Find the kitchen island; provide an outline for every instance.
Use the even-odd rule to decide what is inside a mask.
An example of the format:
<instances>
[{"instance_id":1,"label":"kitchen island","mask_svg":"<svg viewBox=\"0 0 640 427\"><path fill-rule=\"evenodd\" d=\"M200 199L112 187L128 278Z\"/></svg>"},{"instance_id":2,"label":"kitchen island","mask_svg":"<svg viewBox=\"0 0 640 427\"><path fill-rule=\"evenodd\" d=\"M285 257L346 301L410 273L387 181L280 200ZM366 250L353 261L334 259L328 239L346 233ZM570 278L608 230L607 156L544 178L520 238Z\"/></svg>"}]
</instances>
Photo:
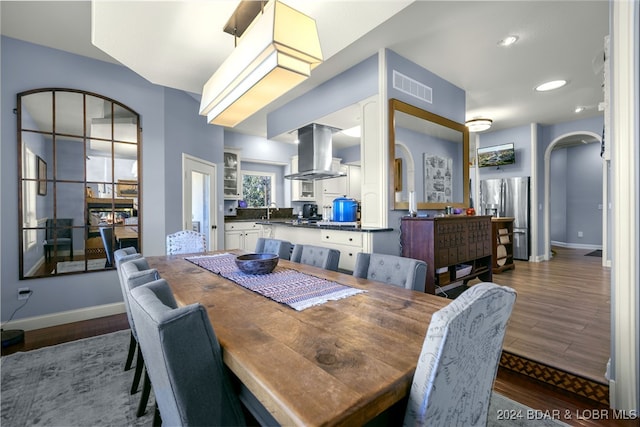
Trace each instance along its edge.
<instances>
[{"instance_id":1,"label":"kitchen island","mask_svg":"<svg viewBox=\"0 0 640 427\"><path fill-rule=\"evenodd\" d=\"M255 223L261 225L263 237L275 238L289 241L293 244L308 244L340 250L339 269L351 271L355 268L356 253L361 252L372 252L398 254L399 250L399 241L392 228L359 227L332 225L325 225L320 222L313 224L306 223L299 224L295 221L256 221Z\"/></svg>"}]
</instances>

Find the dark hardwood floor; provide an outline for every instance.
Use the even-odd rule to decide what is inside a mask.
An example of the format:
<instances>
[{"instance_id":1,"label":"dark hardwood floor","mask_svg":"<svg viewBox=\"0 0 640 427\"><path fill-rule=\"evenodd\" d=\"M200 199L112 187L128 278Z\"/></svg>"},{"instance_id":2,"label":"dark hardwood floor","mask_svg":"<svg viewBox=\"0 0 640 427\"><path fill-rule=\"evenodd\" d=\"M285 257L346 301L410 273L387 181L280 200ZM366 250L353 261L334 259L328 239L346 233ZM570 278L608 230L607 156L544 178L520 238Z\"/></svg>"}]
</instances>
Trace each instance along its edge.
<instances>
[{"instance_id":1,"label":"dark hardwood floor","mask_svg":"<svg viewBox=\"0 0 640 427\"><path fill-rule=\"evenodd\" d=\"M515 270L494 275L494 282L514 287L518 292L518 298L505 340L505 350L512 352L523 352L523 356L588 377L594 376L604 383L602 373L608 357L609 339L609 270L600 266L601 258L584 256L589 251L555 248L556 255L552 261L544 263L518 262ZM548 416L574 426L640 426L640 420L615 420L616 414L605 405L505 368L501 367L494 385L494 391L539 411L525 416ZM26 332L24 343L2 349L2 355L29 350L125 329L129 329L126 314L122 314Z\"/></svg>"}]
</instances>

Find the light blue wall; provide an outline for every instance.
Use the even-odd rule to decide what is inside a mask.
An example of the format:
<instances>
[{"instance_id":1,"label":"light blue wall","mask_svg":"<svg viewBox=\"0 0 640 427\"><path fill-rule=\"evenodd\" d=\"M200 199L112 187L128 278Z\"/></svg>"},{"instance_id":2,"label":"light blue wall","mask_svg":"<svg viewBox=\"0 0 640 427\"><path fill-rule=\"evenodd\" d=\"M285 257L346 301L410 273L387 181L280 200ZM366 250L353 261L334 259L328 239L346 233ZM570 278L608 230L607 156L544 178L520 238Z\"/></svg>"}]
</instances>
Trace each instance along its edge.
<instances>
[{"instance_id":1,"label":"light blue wall","mask_svg":"<svg viewBox=\"0 0 640 427\"><path fill-rule=\"evenodd\" d=\"M567 164L567 149L561 149L553 152L550 161L550 181L554 184L550 186L550 238L552 242L567 242L567 182L566 178Z\"/></svg>"},{"instance_id":2,"label":"light blue wall","mask_svg":"<svg viewBox=\"0 0 640 427\"><path fill-rule=\"evenodd\" d=\"M530 125L513 128L487 133L483 133L479 135L479 148L481 148L509 143L514 143L515 153L515 163L510 165L505 165L497 167L488 167L478 168L480 180L500 178L531 176L531 136Z\"/></svg>"},{"instance_id":3,"label":"light blue wall","mask_svg":"<svg viewBox=\"0 0 640 427\"><path fill-rule=\"evenodd\" d=\"M91 91L121 102L140 114L142 131L142 193L141 220L143 224L142 252L146 255L159 255L165 253L165 235L179 226L181 215L175 208L181 204L180 156L176 154L183 151L219 163L222 159L223 134L219 128L205 124L205 119L197 115L198 103L187 95L152 84L124 67L8 38L1 37L1 111L2 121L0 155L0 188L3 205L0 224L2 252L1 287L2 321L6 320L17 306L17 287L29 286L34 292L29 301L14 317L18 319L120 302L122 295L115 271L18 281L18 219L16 117L13 113L17 93L37 88L56 87Z\"/></svg>"},{"instance_id":4,"label":"light blue wall","mask_svg":"<svg viewBox=\"0 0 640 427\"><path fill-rule=\"evenodd\" d=\"M378 93L378 69L377 54L369 58L274 111L267 115L267 138L273 138L284 133L297 129L320 118L354 104Z\"/></svg>"}]
</instances>

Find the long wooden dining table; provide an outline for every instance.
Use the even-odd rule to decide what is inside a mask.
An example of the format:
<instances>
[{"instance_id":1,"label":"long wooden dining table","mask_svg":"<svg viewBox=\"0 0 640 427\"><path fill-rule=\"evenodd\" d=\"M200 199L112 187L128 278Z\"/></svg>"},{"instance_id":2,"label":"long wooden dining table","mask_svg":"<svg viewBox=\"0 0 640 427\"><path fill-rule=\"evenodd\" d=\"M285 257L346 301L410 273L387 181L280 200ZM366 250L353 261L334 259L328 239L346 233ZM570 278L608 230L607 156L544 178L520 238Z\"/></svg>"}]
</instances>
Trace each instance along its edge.
<instances>
[{"instance_id":1,"label":"long wooden dining table","mask_svg":"<svg viewBox=\"0 0 640 427\"><path fill-rule=\"evenodd\" d=\"M367 291L362 293L298 311L253 292L219 275L204 269L184 259L185 255L147 257L149 265L168 281L180 306L198 302L206 308L214 330L222 347L224 363L280 425L318 426L323 425L362 425L402 400L408 393L428 326L433 313L449 303L447 299L289 261L281 260L277 265Z\"/></svg>"}]
</instances>

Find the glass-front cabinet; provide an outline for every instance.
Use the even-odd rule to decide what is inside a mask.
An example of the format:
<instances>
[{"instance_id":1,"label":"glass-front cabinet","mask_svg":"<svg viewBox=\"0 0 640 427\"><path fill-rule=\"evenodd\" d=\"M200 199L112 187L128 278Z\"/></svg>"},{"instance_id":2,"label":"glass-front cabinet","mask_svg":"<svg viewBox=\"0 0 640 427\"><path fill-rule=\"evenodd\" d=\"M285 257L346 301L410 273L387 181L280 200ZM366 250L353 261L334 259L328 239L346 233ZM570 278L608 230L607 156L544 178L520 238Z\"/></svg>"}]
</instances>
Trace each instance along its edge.
<instances>
[{"instance_id":1,"label":"glass-front cabinet","mask_svg":"<svg viewBox=\"0 0 640 427\"><path fill-rule=\"evenodd\" d=\"M239 150L229 149L225 148L224 153L224 200L238 200L242 199L242 194L241 163L240 152Z\"/></svg>"},{"instance_id":2,"label":"glass-front cabinet","mask_svg":"<svg viewBox=\"0 0 640 427\"><path fill-rule=\"evenodd\" d=\"M18 129L18 177L21 187L19 195L20 233L19 245L20 263L20 279L101 270L113 268L113 251L122 246L134 246L139 249L141 226L138 221L140 198L139 166L140 142L139 114L116 101L97 94L71 89L46 88L19 93L17 97Z\"/></svg>"}]
</instances>

